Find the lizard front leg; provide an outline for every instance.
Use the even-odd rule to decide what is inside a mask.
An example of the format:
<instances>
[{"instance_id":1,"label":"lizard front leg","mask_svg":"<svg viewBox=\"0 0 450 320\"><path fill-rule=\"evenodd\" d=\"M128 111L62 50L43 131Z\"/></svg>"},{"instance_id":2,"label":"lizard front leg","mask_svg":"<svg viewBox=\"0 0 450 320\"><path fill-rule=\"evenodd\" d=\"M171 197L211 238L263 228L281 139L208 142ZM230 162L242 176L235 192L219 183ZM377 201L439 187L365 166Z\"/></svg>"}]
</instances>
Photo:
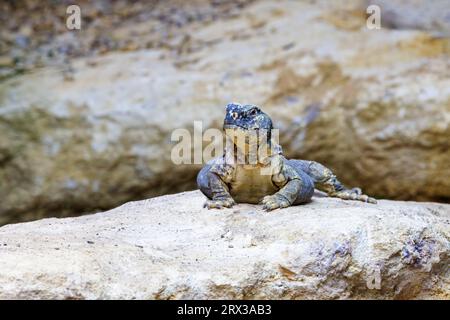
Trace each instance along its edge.
<instances>
[{"instance_id":1,"label":"lizard front leg","mask_svg":"<svg viewBox=\"0 0 450 320\"><path fill-rule=\"evenodd\" d=\"M225 164L219 159L213 164L206 165L199 173L197 180L198 185L201 191L206 195L208 199L203 206L209 209L216 208L218 209L223 208L230 208L236 203L231 196L226 181L230 180L232 176L233 168L232 166Z\"/></svg>"},{"instance_id":2,"label":"lizard front leg","mask_svg":"<svg viewBox=\"0 0 450 320\"><path fill-rule=\"evenodd\" d=\"M293 180L289 181L286 185L273 195L265 196L261 202L264 210L269 211L279 208L283 208L291 206L294 202L301 188L301 182L297 178Z\"/></svg>"},{"instance_id":3,"label":"lizard front leg","mask_svg":"<svg viewBox=\"0 0 450 320\"><path fill-rule=\"evenodd\" d=\"M213 172L209 172L208 175L209 186L211 191L212 198L205 201L204 207L208 207L206 208L210 209L214 208L218 209L225 208L230 208L236 204L234 200L229 193L228 188L224 182L217 174Z\"/></svg>"},{"instance_id":4,"label":"lizard front leg","mask_svg":"<svg viewBox=\"0 0 450 320\"><path fill-rule=\"evenodd\" d=\"M265 196L261 201L264 210L269 211L279 208L283 208L288 207L292 205L296 199L302 187L302 182L300 178L293 168L288 166L284 166L280 174L276 174L271 178L274 184L282 186L279 191L272 195Z\"/></svg>"}]
</instances>

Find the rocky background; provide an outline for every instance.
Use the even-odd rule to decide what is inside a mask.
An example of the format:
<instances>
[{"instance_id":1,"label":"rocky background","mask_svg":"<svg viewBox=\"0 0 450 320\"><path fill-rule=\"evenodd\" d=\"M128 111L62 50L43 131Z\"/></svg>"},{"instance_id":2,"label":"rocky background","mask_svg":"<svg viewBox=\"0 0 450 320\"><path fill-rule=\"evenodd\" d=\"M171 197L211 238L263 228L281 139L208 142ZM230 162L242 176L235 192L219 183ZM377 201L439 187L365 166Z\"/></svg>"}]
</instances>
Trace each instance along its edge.
<instances>
[{"instance_id":1,"label":"rocky background","mask_svg":"<svg viewBox=\"0 0 450 320\"><path fill-rule=\"evenodd\" d=\"M1 1L0 6L0 219L0 224L29 220L47 216L63 216L105 210L130 200L194 189L198 165L175 166L171 161L171 133L178 127L192 131L194 120L202 121L203 128L220 127L226 103L233 101L258 104L271 115L279 132L286 156L319 161L332 168L348 186L361 186L366 193L380 198L425 201L450 202L450 7L447 1L365 1L182 1L75 1L81 8L82 30L68 30L65 25L66 9L74 1ZM381 6L381 30L369 30L366 26L368 4Z\"/></svg>"}]
</instances>

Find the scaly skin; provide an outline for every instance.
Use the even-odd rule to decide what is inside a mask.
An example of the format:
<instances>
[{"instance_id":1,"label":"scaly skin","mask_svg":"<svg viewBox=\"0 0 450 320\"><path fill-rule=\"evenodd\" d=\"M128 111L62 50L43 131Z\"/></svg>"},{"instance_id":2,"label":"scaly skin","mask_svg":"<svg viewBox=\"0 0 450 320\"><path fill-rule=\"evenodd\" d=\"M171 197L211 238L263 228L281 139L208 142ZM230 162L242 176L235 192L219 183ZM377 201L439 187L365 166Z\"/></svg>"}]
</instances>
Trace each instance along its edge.
<instances>
[{"instance_id":1,"label":"scaly skin","mask_svg":"<svg viewBox=\"0 0 450 320\"><path fill-rule=\"evenodd\" d=\"M348 189L341 184L331 170L317 162L302 160L288 160L282 155L281 148L271 138L272 122L269 116L253 105L244 105L233 103L228 105L224 122L224 129L226 133L228 143L223 156L215 159L202 168L197 177L197 181L199 188L208 198L204 206L210 209L230 208L238 202L259 203L263 205L263 209L269 211L276 209L309 202L314 192L314 187L325 192L330 196L348 200L357 200L372 203L377 203L375 199L363 194L359 188ZM251 150L258 151L258 157L253 159Z\"/></svg>"}]
</instances>

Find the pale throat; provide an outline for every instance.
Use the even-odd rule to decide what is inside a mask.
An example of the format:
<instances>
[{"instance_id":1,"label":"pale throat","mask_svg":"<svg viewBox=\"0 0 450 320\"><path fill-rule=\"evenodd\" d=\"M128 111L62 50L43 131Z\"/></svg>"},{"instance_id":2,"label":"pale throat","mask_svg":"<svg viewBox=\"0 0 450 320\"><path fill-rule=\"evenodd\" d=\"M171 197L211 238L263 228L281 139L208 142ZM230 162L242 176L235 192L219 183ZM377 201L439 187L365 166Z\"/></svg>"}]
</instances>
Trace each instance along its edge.
<instances>
[{"instance_id":1,"label":"pale throat","mask_svg":"<svg viewBox=\"0 0 450 320\"><path fill-rule=\"evenodd\" d=\"M258 135L258 131L248 131L241 129L225 129L226 137L226 143L225 152L227 161L231 162L238 165L263 167L270 165L270 157L276 153L271 144L268 143L266 135L260 136Z\"/></svg>"}]
</instances>

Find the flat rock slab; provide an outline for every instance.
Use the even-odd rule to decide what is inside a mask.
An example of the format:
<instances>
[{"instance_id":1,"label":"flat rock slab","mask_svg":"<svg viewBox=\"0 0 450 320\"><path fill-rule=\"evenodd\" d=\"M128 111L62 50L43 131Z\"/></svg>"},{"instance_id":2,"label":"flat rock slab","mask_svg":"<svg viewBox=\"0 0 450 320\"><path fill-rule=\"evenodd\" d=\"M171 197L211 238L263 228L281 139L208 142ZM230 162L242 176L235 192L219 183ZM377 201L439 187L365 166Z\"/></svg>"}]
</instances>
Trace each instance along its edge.
<instances>
[{"instance_id":1,"label":"flat rock slab","mask_svg":"<svg viewBox=\"0 0 450 320\"><path fill-rule=\"evenodd\" d=\"M315 197L310 204L269 212L262 211L260 206L243 204L225 210L209 210L201 208L205 198L198 190L129 203L109 211L76 218L48 219L0 227L0 298L41 299L207 299L213 298L254 299L356 299L373 298L392 299L431 298L450 299L450 205L446 204L390 201L382 200L376 205L330 198Z\"/></svg>"}]
</instances>

